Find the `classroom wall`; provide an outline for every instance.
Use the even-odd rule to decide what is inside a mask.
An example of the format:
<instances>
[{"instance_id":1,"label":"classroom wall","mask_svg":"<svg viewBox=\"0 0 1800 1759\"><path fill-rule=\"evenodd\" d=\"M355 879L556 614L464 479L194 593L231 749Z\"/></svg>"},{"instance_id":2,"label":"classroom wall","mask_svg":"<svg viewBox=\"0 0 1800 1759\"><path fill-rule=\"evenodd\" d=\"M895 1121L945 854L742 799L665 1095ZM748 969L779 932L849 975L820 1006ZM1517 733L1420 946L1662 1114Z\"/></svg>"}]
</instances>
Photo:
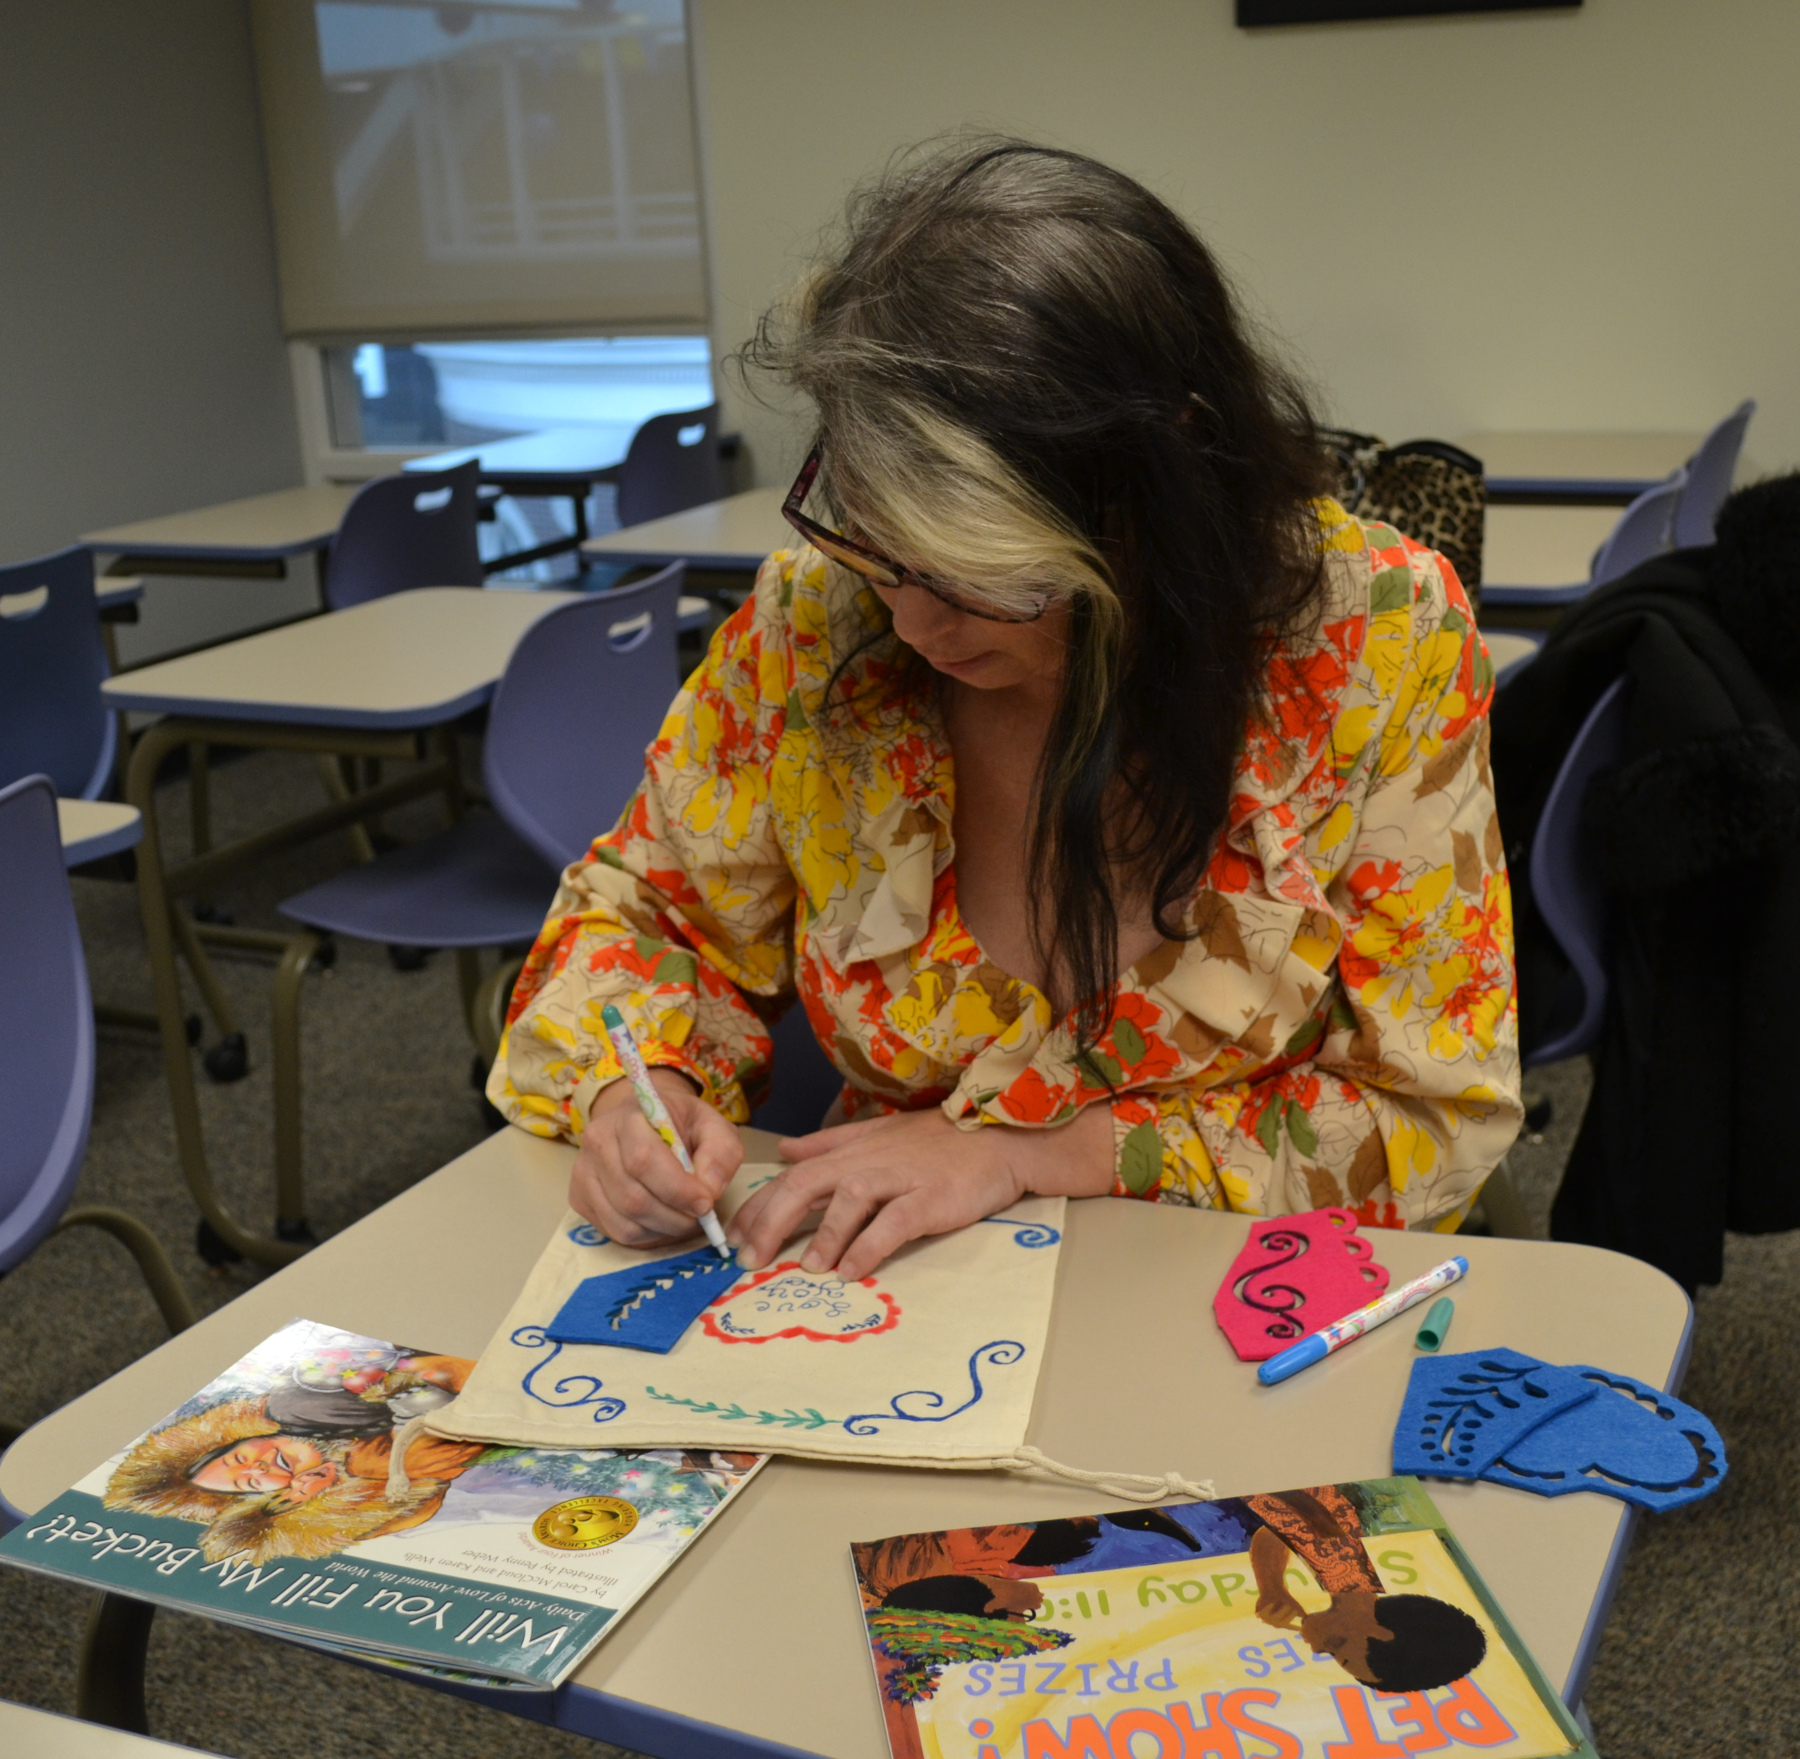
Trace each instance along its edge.
<instances>
[{"instance_id":1,"label":"classroom wall","mask_svg":"<svg viewBox=\"0 0 1800 1759\"><path fill-rule=\"evenodd\" d=\"M289 375L278 319L272 248L246 16L240 0L0 0L0 560L20 559L68 544L79 532L299 483L302 474ZM163 581L153 587L140 628L122 630L127 653L180 645L251 611L242 583ZM264 618L284 595L311 601L312 583L255 587Z\"/></svg>"},{"instance_id":2,"label":"classroom wall","mask_svg":"<svg viewBox=\"0 0 1800 1759\"><path fill-rule=\"evenodd\" d=\"M1698 430L1751 394L1761 403L1745 449L1765 468L1800 464L1800 157L1795 140L1800 7L1787 0L1588 0L1579 10L1238 31L1226 0L692 0L718 345L734 347L797 268L848 189L901 145L963 123L1002 129L1090 152L1144 179L1195 223L1316 383L1336 420L1395 439L1500 428ZM797 465L793 424L738 403L760 481L775 482Z\"/></svg>"}]
</instances>

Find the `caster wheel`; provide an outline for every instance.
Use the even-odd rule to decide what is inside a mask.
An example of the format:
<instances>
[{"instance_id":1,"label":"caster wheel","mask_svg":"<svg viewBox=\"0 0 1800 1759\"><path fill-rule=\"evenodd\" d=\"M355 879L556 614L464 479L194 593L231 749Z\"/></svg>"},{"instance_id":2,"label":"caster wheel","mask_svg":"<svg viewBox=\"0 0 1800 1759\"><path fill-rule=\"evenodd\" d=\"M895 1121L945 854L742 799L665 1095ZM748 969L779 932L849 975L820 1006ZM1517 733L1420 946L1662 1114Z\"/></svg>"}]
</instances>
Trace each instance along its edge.
<instances>
[{"instance_id":1,"label":"caster wheel","mask_svg":"<svg viewBox=\"0 0 1800 1759\"><path fill-rule=\"evenodd\" d=\"M291 1221L278 1219L275 1225L275 1236L285 1242L300 1243L310 1247L318 1245L318 1240L309 1223L303 1217Z\"/></svg>"},{"instance_id":2,"label":"caster wheel","mask_svg":"<svg viewBox=\"0 0 1800 1759\"><path fill-rule=\"evenodd\" d=\"M202 1035L202 1021L200 1015L195 1012L186 1016L184 1026L187 1043L191 1046L198 1045Z\"/></svg>"},{"instance_id":3,"label":"caster wheel","mask_svg":"<svg viewBox=\"0 0 1800 1759\"><path fill-rule=\"evenodd\" d=\"M250 1071L246 1037L241 1031L222 1039L203 1054L203 1064L214 1083L227 1084L240 1080Z\"/></svg>"},{"instance_id":4,"label":"caster wheel","mask_svg":"<svg viewBox=\"0 0 1800 1759\"><path fill-rule=\"evenodd\" d=\"M203 1219L197 1224L195 1240L197 1253L206 1265L215 1268L242 1262L242 1255L226 1243L208 1222Z\"/></svg>"},{"instance_id":5,"label":"caster wheel","mask_svg":"<svg viewBox=\"0 0 1800 1759\"><path fill-rule=\"evenodd\" d=\"M430 950L424 948L389 945L388 954L390 962L394 969L401 972L416 972L425 968Z\"/></svg>"},{"instance_id":6,"label":"caster wheel","mask_svg":"<svg viewBox=\"0 0 1800 1759\"><path fill-rule=\"evenodd\" d=\"M313 954L312 963L322 971L329 971L335 966L338 956L338 947L334 938L326 937L320 943Z\"/></svg>"}]
</instances>

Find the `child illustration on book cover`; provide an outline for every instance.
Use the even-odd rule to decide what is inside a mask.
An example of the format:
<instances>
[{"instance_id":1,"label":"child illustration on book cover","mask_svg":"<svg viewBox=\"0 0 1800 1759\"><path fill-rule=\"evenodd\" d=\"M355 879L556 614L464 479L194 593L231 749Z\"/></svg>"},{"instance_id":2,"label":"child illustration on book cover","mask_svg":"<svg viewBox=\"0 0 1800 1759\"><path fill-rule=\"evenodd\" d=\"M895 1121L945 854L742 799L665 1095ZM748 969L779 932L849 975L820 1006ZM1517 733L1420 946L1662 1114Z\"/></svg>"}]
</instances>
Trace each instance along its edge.
<instances>
[{"instance_id":1,"label":"child illustration on book cover","mask_svg":"<svg viewBox=\"0 0 1800 1759\"><path fill-rule=\"evenodd\" d=\"M1291 1752L1355 1748L1368 1723L1368 1751L1390 1751L1410 1731L1447 1748L1472 1742L1494 1755L1565 1754L1577 1748L1528 1669L1500 1635L1431 1503L1412 1479L1333 1485L1082 1517L897 1536L851 1547L890 1744L897 1759L1045 1759L1046 1755L1120 1751L1105 1730L1156 1733L1170 1753L1186 1751L1196 1730L1225 1754L1261 1753L1257 1738Z\"/></svg>"}]
</instances>

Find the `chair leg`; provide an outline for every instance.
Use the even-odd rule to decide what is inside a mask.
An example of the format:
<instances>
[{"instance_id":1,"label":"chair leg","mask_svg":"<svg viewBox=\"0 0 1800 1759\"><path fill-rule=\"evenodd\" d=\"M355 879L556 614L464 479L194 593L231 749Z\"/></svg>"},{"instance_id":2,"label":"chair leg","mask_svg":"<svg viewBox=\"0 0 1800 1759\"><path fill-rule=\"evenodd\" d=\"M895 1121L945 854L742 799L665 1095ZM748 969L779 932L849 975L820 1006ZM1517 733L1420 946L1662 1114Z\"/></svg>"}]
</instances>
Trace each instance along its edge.
<instances>
[{"instance_id":1,"label":"chair leg","mask_svg":"<svg viewBox=\"0 0 1800 1759\"><path fill-rule=\"evenodd\" d=\"M205 742L190 742L187 747L189 778L192 852L196 857L209 852L212 848L210 802L209 748Z\"/></svg>"},{"instance_id":2,"label":"chair leg","mask_svg":"<svg viewBox=\"0 0 1800 1759\"><path fill-rule=\"evenodd\" d=\"M471 1034L482 1057L490 1066L497 1055L504 1026L507 1005L524 963L524 956L502 957L499 964L482 983L468 1009L468 1020Z\"/></svg>"},{"instance_id":3,"label":"chair leg","mask_svg":"<svg viewBox=\"0 0 1800 1759\"><path fill-rule=\"evenodd\" d=\"M80 1719L142 1735L149 1733L144 1687L147 1647L155 1610L154 1605L103 1592L96 1596L85 1634L79 1663L76 1710Z\"/></svg>"},{"instance_id":4,"label":"chair leg","mask_svg":"<svg viewBox=\"0 0 1800 1759\"><path fill-rule=\"evenodd\" d=\"M321 943L317 935L302 933L293 936L279 963L272 987L272 1069L274 1093L277 1236L285 1240L312 1240L305 1216L302 1138L302 1094L299 1010L303 977Z\"/></svg>"},{"instance_id":5,"label":"chair leg","mask_svg":"<svg viewBox=\"0 0 1800 1759\"><path fill-rule=\"evenodd\" d=\"M1480 1199L1492 1234L1498 1238L1534 1239L1539 1236L1519 1195L1507 1162L1504 1157L1481 1188Z\"/></svg>"},{"instance_id":6,"label":"chair leg","mask_svg":"<svg viewBox=\"0 0 1800 1759\"><path fill-rule=\"evenodd\" d=\"M482 985L480 954L478 949L468 948L459 948L456 953L457 969L460 998L466 1021L472 1020L474 1007Z\"/></svg>"},{"instance_id":7,"label":"chair leg","mask_svg":"<svg viewBox=\"0 0 1800 1759\"><path fill-rule=\"evenodd\" d=\"M198 1317L190 1298L160 1241L145 1224L127 1213L110 1207L82 1205L68 1210L57 1225L56 1233L77 1226L93 1226L111 1235L130 1250L170 1331L175 1334L191 1326Z\"/></svg>"},{"instance_id":8,"label":"chair leg","mask_svg":"<svg viewBox=\"0 0 1800 1759\"><path fill-rule=\"evenodd\" d=\"M168 912L175 939L200 991L205 1005L222 1039L242 1034L234 1012L216 977L209 958L203 948L191 917L178 904Z\"/></svg>"}]
</instances>

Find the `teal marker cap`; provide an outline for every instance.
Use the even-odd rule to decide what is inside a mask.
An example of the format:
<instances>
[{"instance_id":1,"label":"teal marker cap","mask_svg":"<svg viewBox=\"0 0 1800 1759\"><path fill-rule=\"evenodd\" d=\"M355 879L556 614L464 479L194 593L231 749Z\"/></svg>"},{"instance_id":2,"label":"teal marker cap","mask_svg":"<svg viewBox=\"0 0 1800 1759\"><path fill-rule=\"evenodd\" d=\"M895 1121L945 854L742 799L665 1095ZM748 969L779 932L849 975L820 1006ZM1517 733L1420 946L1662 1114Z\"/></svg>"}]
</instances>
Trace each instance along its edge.
<instances>
[{"instance_id":1,"label":"teal marker cap","mask_svg":"<svg viewBox=\"0 0 1800 1759\"><path fill-rule=\"evenodd\" d=\"M1432 1304L1415 1337L1415 1349L1426 1352L1437 1352L1446 1338L1454 1314L1454 1301L1448 1297L1442 1297Z\"/></svg>"}]
</instances>

